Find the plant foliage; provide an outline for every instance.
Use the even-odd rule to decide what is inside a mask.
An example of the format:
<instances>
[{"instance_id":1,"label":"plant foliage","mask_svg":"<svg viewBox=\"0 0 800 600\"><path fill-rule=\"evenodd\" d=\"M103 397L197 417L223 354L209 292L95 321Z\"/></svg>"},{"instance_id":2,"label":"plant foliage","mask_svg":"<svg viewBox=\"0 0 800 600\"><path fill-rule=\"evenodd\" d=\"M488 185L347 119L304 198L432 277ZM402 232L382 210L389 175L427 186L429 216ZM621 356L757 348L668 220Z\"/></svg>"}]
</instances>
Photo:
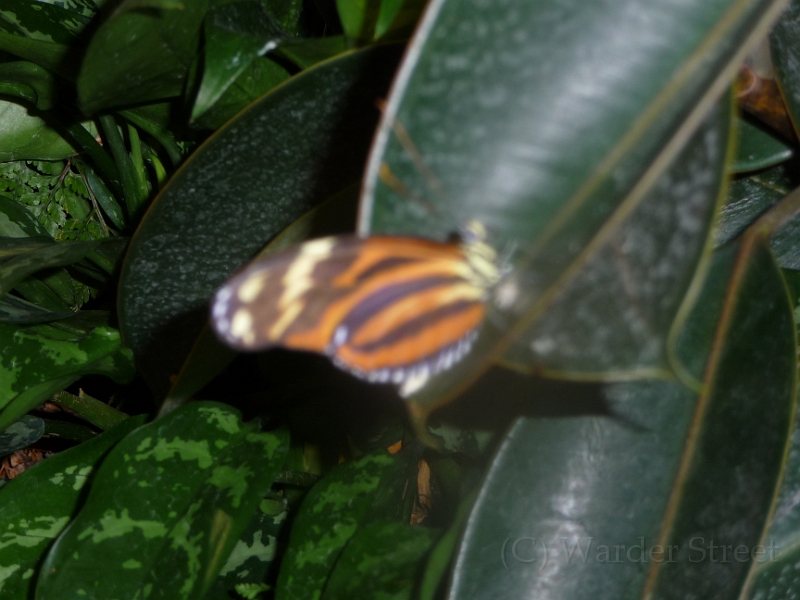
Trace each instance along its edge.
<instances>
[{"instance_id":1,"label":"plant foliage","mask_svg":"<svg viewBox=\"0 0 800 600\"><path fill-rule=\"evenodd\" d=\"M791 595L800 530L797 503L800 455L795 426L800 295L800 206L798 161L800 0L709 0L701 3L421 0L4 0L0 11L0 452L0 576L2 598L373 599L650 597L759 598ZM231 274L256 256L324 235L347 233L419 236L444 242L472 218L484 223L505 275L487 299L487 316L471 353L403 401L392 387L355 380L323 357L277 349L238 357L207 329L209 299Z\"/></svg>"}]
</instances>

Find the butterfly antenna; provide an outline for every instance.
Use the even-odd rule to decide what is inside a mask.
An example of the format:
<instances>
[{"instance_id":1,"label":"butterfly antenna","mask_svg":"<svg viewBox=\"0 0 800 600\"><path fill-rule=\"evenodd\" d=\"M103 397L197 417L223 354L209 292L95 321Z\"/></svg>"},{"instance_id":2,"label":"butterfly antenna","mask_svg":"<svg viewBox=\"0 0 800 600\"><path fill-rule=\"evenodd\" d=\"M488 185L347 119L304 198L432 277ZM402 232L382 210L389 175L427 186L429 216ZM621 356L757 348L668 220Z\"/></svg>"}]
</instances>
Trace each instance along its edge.
<instances>
[{"instance_id":1,"label":"butterfly antenna","mask_svg":"<svg viewBox=\"0 0 800 600\"><path fill-rule=\"evenodd\" d=\"M420 152L412 140L406 129L397 119L392 119L392 127L396 137L403 148L409 156L416 167L422 175L431 191L438 197L442 197L442 185L424 161Z\"/></svg>"},{"instance_id":2,"label":"butterfly antenna","mask_svg":"<svg viewBox=\"0 0 800 600\"><path fill-rule=\"evenodd\" d=\"M399 195L419 203L426 207L434 216L441 216L441 214L435 205L425 198L416 193L405 185L391 170L387 163L383 162L380 167L379 172L379 176L382 182Z\"/></svg>"}]
</instances>

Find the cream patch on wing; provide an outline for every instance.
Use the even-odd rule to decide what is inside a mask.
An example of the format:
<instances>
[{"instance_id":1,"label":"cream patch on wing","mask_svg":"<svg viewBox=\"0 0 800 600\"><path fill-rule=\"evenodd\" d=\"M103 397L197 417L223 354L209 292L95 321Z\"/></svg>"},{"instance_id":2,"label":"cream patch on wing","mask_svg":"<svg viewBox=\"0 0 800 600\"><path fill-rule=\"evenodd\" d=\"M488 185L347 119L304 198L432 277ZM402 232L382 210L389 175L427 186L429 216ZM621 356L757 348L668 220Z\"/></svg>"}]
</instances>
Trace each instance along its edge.
<instances>
[{"instance_id":1,"label":"cream patch on wing","mask_svg":"<svg viewBox=\"0 0 800 600\"><path fill-rule=\"evenodd\" d=\"M288 268L282 279L283 291L277 305L282 313L269 332L269 336L273 339L280 338L288 326L292 323L302 310L305 304L300 300L305 293L315 285L312 275L315 266L330 256L336 240L331 237L304 243L298 255Z\"/></svg>"},{"instance_id":2,"label":"cream patch on wing","mask_svg":"<svg viewBox=\"0 0 800 600\"><path fill-rule=\"evenodd\" d=\"M241 340L247 344L252 344L255 340L255 334L253 328L253 317L249 310L245 308L239 308L232 317L231 324L230 335Z\"/></svg>"},{"instance_id":3,"label":"cream patch on wing","mask_svg":"<svg viewBox=\"0 0 800 600\"><path fill-rule=\"evenodd\" d=\"M245 282L240 286L237 292L238 299L243 303L250 303L254 301L259 294L264 288L268 275L266 272L262 271L249 275Z\"/></svg>"}]
</instances>

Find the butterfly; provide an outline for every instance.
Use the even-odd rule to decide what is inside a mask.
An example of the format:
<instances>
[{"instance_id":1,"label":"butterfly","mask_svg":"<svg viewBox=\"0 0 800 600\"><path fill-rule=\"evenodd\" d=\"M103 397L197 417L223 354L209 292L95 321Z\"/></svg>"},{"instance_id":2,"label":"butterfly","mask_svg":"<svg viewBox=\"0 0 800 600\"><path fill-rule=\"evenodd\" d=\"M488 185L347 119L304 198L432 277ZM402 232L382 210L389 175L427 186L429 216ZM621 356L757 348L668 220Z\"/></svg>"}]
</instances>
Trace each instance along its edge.
<instances>
[{"instance_id":1,"label":"butterfly","mask_svg":"<svg viewBox=\"0 0 800 600\"><path fill-rule=\"evenodd\" d=\"M397 384L401 395L408 396L421 388L431 376L450 368L470 351L486 311L487 294L502 276L494 249L485 242L486 232L481 223L473 221L463 228L458 243L445 243L415 238L380 236L365 238L338 236L317 239L259 259L232 278L216 293L211 306L211 322L218 336L227 344L239 350L257 350L278 347L327 354L339 368L372 382Z\"/></svg>"}]
</instances>

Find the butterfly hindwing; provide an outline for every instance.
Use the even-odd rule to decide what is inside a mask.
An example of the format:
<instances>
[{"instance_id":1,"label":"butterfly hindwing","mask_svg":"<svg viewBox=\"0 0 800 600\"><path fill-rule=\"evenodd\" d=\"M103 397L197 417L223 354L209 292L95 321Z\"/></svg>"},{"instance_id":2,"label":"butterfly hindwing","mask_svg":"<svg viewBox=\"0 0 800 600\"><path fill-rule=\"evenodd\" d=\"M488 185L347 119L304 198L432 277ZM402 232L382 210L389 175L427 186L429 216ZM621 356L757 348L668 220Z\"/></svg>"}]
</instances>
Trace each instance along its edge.
<instances>
[{"instance_id":1,"label":"butterfly hindwing","mask_svg":"<svg viewBox=\"0 0 800 600\"><path fill-rule=\"evenodd\" d=\"M212 309L212 321L219 335L232 346L246 351L278 346L330 354L339 366L372 380L400 382L421 368L434 372L448 368L466 352L485 311L483 301L486 290L471 277L470 267L460 246L412 238L376 237L364 239L342 236L311 241L290 250L265 257L231 279L216 295Z\"/></svg>"},{"instance_id":2,"label":"butterfly hindwing","mask_svg":"<svg viewBox=\"0 0 800 600\"><path fill-rule=\"evenodd\" d=\"M216 294L212 308L212 321L217 332L229 345L242 350L255 350L278 346L292 347L286 341L287 336L299 331L312 332L321 321L328 306L349 292L345 289L332 289L331 279L338 273L346 270L358 256L359 239L347 237L315 240L260 259L228 281ZM328 340L321 331L316 340L310 338L301 349L322 353L327 346Z\"/></svg>"}]
</instances>

